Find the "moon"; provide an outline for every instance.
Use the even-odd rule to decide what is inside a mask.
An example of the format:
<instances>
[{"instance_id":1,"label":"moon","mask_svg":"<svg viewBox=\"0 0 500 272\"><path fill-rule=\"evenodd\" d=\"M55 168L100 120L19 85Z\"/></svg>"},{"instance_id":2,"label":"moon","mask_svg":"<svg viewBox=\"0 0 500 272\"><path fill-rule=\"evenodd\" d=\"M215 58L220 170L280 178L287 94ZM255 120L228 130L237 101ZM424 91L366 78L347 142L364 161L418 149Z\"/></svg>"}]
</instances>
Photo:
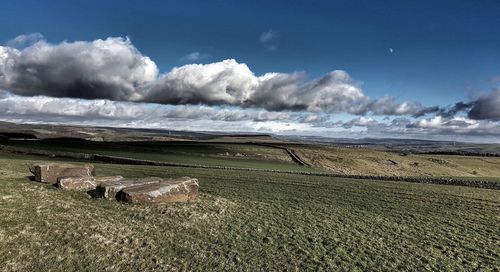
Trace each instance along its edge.
<instances>
[{"instance_id":1,"label":"moon","mask_svg":"<svg viewBox=\"0 0 500 272\"><path fill-rule=\"evenodd\" d=\"M389 48L389 52L392 53L394 52L394 49L393 48Z\"/></svg>"}]
</instances>

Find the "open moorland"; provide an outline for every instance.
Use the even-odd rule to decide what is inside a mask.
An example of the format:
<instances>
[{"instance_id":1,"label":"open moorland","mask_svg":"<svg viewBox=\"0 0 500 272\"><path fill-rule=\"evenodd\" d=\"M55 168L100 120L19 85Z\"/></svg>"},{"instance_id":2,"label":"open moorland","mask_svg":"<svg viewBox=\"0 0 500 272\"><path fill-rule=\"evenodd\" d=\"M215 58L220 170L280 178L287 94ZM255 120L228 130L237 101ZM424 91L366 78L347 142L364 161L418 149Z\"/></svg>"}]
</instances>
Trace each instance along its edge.
<instances>
[{"instance_id":1,"label":"open moorland","mask_svg":"<svg viewBox=\"0 0 500 272\"><path fill-rule=\"evenodd\" d=\"M376 149L337 147L280 141L257 142L248 137L225 137L233 140L225 142L216 139L163 141L84 141L80 139L17 140L3 138L0 143L0 233L0 265L5 271L88 270L146 271L221 270L266 271L340 270L347 271L388 270L472 270L495 271L500 265L500 190L451 185L431 184L347 178L351 175L374 175L426 177L433 176L486 180L498 184L500 157L412 154ZM93 161L98 176L122 175L128 177L155 176L165 178L188 176L198 178L200 194L197 200L187 203L148 205L134 205L94 198L84 192L65 192L51 185L34 182L29 179L28 165L44 162L64 162L81 163L89 161L62 155L83 153L168 163L173 165L141 165ZM346 177L327 176L331 173Z\"/></svg>"},{"instance_id":2,"label":"open moorland","mask_svg":"<svg viewBox=\"0 0 500 272\"><path fill-rule=\"evenodd\" d=\"M199 177L201 195L197 201L185 204L166 204L155 206L129 205L107 200L91 199L84 193L65 193L50 185L36 183L28 180L27 164L48 160L46 158L1 153L0 158L1 171L0 188L0 262L6 270L148 270L152 269L165 270L295 270L314 269L369 270L494 270L499 267L500 194L498 190L442 185L360 180L275 173L228 170L220 171L193 168L96 164L98 175L148 176L173 177L188 175Z\"/></svg>"},{"instance_id":3,"label":"open moorland","mask_svg":"<svg viewBox=\"0 0 500 272\"><path fill-rule=\"evenodd\" d=\"M384 150L364 148L353 148L303 145L295 148L298 154L314 167L340 173L349 174L383 175L404 176L448 176L471 177L500 177L500 157L470 156L450 155L428 154L410 154L399 152Z\"/></svg>"},{"instance_id":4,"label":"open moorland","mask_svg":"<svg viewBox=\"0 0 500 272\"><path fill-rule=\"evenodd\" d=\"M448 177L500 181L500 157L472 156L429 154L409 154L396 151L371 148L352 148L313 144L302 144L286 142L270 142L266 143L254 142L252 138L248 138L243 141L236 141L227 142L211 140L207 141L141 141L99 142L69 138L55 138L42 140L0 140L0 145L6 147L17 148L23 151L44 151L55 156L59 153L76 154L96 154L108 156L140 160L197 166L260 169L297 172L323 172L348 176L353 175L379 176ZM295 157L291 156L292 151Z\"/></svg>"}]
</instances>

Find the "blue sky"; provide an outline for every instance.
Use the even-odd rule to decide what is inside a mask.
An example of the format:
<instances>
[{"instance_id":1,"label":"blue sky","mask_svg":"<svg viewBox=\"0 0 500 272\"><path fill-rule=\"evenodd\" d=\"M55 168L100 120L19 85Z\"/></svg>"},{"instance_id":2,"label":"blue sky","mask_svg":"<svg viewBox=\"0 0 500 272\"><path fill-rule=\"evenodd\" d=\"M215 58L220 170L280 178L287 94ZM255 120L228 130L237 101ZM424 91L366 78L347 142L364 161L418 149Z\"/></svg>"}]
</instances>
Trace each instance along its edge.
<instances>
[{"instance_id":1,"label":"blue sky","mask_svg":"<svg viewBox=\"0 0 500 272\"><path fill-rule=\"evenodd\" d=\"M209 55L203 62L234 58L249 65L255 73L305 71L313 76L319 76L331 70L340 69L347 70L354 78L363 82L367 94L375 96L393 92L403 99L414 99L417 92L422 102L431 103L444 100L454 101L466 98L470 91L488 91L492 84L490 80L500 74L500 3L496 1L342 1L117 1L21 1L3 1L0 13L0 39L5 41L24 33L40 32L47 40L57 42L63 40L90 40L112 36L130 36L137 47L142 53L153 58L163 72L182 64L178 60L184 55L196 51ZM271 52L265 50L258 41L259 34L270 29L277 32L276 44L278 48Z\"/></svg>"},{"instance_id":2,"label":"blue sky","mask_svg":"<svg viewBox=\"0 0 500 272\"><path fill-rule=\"evenodd\" d=\"M40 1L2 1L0 12L0 41L6 42L22 34L41 33L47 42L55 44L65 41L90 41L112 37L130 37L133 44L142 55L150 57L156 64L160 73L167 73L175 66L181 66L191 62L207 64L229 59L245 64L258 76L270 72L290 73L303 70L309 79L321 77L333 70L344 70L362 87L364 93L372 99L390 95L402 101L417 101L426 106L448 106L460 101L473 100L481 94L487 94L500 85L500 2L495 1L250 1ZM197 52L197 58L190 60L186 55ZM262 38L268 32L268 39Z\"/></svg>"}]
</instances>

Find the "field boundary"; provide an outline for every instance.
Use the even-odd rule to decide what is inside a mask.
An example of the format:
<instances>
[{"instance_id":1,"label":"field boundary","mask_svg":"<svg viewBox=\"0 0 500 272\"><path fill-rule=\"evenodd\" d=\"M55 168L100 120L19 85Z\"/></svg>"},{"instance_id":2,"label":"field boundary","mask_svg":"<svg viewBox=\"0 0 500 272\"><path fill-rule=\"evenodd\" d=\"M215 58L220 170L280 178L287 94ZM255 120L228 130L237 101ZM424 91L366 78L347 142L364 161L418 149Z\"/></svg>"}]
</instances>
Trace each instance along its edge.
<instances>
[{"instance_id":1,"label":"field boundary","mask_svg":"<svg viewBox=\"0 0 500 272\"><path fill-rule=\"evenodd\" d=\"M258 143L252 142L251 144L259 146L269 147L283 150L290 156L292 160L302 166L306 166L311 167L313 166L300 157L295 151L295 150L290 148L278 145L265 143Z\"/></svg>"},{"instance_id":2,"label":"field boundary","mask_svg":"<svg viewBox=\"0 0 500 272\"><path fill-rule=\"evenodd\" d=\"M404 176L389 176L367 175L354 175L319 172L266 169L232 167L192 164L178 163L136 159L124 157L112 156L97 154L51 151L0 145L0 150L11 153L17 153L21 154L47 156L53 158L67 158L95 162L100 162L114 164L143 165L179 167L212 169L245 171L266 172L301 175L319 176L356 179L369 180L373 180L392 181L418 183L449 185L454 185L472 187L489 189L500 190L500 182L494 181L445 177L426 177Z\"/></svg>"}]
</instances>

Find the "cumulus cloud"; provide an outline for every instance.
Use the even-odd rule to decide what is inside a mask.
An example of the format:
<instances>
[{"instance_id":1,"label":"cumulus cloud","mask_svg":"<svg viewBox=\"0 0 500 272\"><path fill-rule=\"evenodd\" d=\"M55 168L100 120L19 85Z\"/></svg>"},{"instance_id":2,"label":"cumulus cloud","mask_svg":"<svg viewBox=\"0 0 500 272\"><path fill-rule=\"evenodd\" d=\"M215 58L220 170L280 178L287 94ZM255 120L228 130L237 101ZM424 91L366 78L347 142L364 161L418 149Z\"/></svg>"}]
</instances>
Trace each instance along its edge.
<instances>
[{"instance_id":1,"label":"cumulus cloud","mask_svg":"<svg viewBox=\"0 0 500 272\"><path fill-rule=\"evenodd\" d=\"M225 61L208 64L191 64L180 67L173 68L169 73L163 75L149 86L149 90L143 98L143 101L167 104L203 104L212 105L219 104L238 105L245 101L257 84L257 79L246 65L238 63L234 60L225 60Z\"/></svg>"},{"instance_id":2,"label":"cumulus cloud","mask_svg":"<svg viewBox=\"0 0 500 272\"><path fill-rule=\"evenodd\" d=\"M157 78L158 70L154 62L142 55L132 44L128 38L108 38L104 40L97 40L90 42L79 41L75 42L64 42L57 45L50 44L42 40L21 50L10 47L0 47L0 87L17 94L29 96L36 95L44 95L56 97L94 98L102 98L116 100L133 100L140 97L141 86Z\"/></svg>"},{"instance_id":3,"label":"cumulus cloud","mask_svg":"<svg viewBox=\"0 0 500 272\"><path fill-rule=\"evenodd\" d=\"M359 85L351 79L349 75L343 71L338 70L329 73L323 77L301 84L304 75L299 73L292 74L274 73L269 73L259 77L259 87L249 99L248 103L260 105L265 109L276 110L305 110L315 112L346 112L356 114L361 114L369 101L369 99L363 92Z\"/></svg>"},{"instance_id":4,"label":"cumulus cloud","mask_svg":"<svg viewBox=\"0 0 500 272\"><path fill-rule=\"evenodd\" d=\"M266 73L262 75L255 75L245 63L240 63L232 59L206 64L189 64L174 68L167 73L159 74L156 64L138 51L128 38L108 38L104 40L65 42L53 45L41 39L26 48L19 49L9 46L0 46L0 88L22 96L42 95L52 97L62 97L92 99L107 99L117 101L149 102L153 103L177 105L222 105L246 108L260 108L270 111L307 111L317 113L348 113L356 115L409 115L422 116L437 110L432 107L425 107L417 102L398 102L394 97L386 97L376 100L372 99L365 94L360 84L351 78L347 72L339 70L332 71L319 78L309 80L304 73ZM263 41L270 41L274 39L276 32L264 32ZM199 58L201 54L193 51L189 58ZM13 40L28 40L28 37L19 37Z\"/></svg>"},{"instance_id":5,"label":"cumulus cloud","mask_svg":"<svg viewBox=\"0 0 500 272\"><path fill-rule=\"evenodd\" d=\"M246 64L239 63L232 59L209 64L195 64L187 65L177 68L162 76L150 86L149 92L145 93L143 101L167 104L197 104L218 105L222 104L246 107L260 107L271 111L294 110L360 113L365 113L369 99L345 71L334 71L318 79L303 83L305 76L301 73L286 74L282 73L269 73L256 77Z\"/></svg>"}]
</instances>

